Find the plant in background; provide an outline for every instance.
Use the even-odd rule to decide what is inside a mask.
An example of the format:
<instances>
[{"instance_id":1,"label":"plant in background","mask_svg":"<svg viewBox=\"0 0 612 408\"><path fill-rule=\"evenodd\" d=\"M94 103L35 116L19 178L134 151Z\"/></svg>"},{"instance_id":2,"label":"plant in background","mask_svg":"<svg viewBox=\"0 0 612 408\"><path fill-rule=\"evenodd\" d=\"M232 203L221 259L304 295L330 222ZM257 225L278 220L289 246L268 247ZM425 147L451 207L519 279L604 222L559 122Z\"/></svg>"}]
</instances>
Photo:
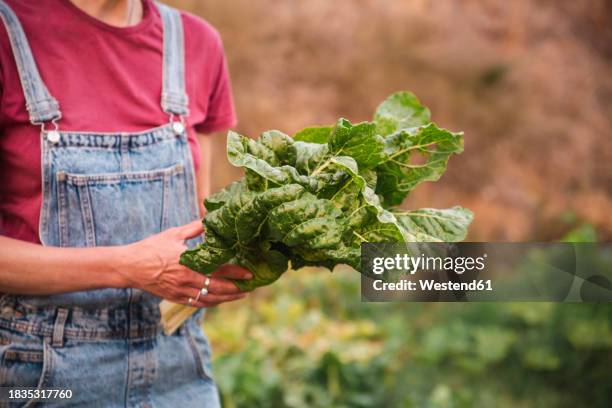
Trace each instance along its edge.
<instances>
[{"instance_id":1,"label":"plant in background","mask_svg":"<svg viewBox=\"0 0 612 408\"><path fill-rule=\"evenodd\" d=\"M612 328L610 324L610 307L605 303L492 302L474 303L364 303L355 301L360 292L360 279L348 268L339 268L331 281L326 273L311 270L277 282L276 290L258 292L248 297L247 304L236 303L208 310L205 326L214 349L213 369L224 407L280 408L375 407L403 408L418 407L459 408L482 407L608 407L610 391L609 367L612 362ZM608 254L595 261L612 269L612 258Z\"/></svg>"},{"instance_id":2,"label":"plant in background","mask_svg":"<svg viewBox=\"0 0 612 408\"><path fill-rule=\"evenodd\" d=\"M339 119L334 126L306 128L291 137L277 130L265 131L257 141L232 132L228 133L227 156L232 165L245 168L245 177L205 200L207 214L203 221L206 228L205 241L197 247L182 253L181 264L207 275L226 262L239 264L253 272L253 280L234 282L245 291L274 282L289 268L298 269L304 266L320 266L332 269L339 264L347 264L359 270L361 242L449 242L463 240L472 217L470 210L459 207L441 210L428 208L409 211L395 209L420 182L438 180L445 170L449 156L463 151L463 135L440 128L430 121L430 112L410 92L398 92L387 98L377 109L372 121L353 124L345 119Z\"/></svg>"}]
</instances>

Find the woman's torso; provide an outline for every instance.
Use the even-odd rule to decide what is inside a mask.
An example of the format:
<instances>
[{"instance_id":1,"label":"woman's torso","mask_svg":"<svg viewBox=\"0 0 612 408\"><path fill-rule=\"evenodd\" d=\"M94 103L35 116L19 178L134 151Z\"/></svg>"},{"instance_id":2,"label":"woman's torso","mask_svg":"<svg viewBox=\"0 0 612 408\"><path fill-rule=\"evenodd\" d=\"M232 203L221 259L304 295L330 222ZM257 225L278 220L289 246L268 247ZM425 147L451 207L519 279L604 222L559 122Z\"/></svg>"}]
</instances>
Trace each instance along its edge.
<instances>
[{"instance_id":1,"label":"woman's torso","mask_svg":"<svg viewBox=\"0 0 612 408\"><path fill-rule=\"evenodd\" d=\"M18 165L28 168L22 161L38 146L37 168L29 168L30 178L38 177L41 191L40 238L45 245L66 247L119 245L138 240L167 228L185 223L198 216L192 155L187 134L178 117L190 118L184 81L183 33L180 14L163 6L163 57L155 61L161 71L156 101L162 114L160 121L136 114L133 120L153 121L147 130L137 131L131 126L103 130L98 123L76 130L80 116L54 88L43 71L41 81L37 67L44 64L31 56L27 40L22 34L16 16L0 2L3 21L9 25L19 73L12 81L22 84L27 99L29 118L23 116L5 124L2 140L3 166L10 168L8 178L14 181ZM194 317L184 324L179 332L167 337L160 333L158 299L148 293L129 289L106 289L49 296L0 295L0 382L1 386L69 389L75 393L69 403L79 406L219 406L218 396L210 374L210 349ZM83 115L90 115L101 107L90 101L95 97L85 83L76 83L86 96L81 102ZM4 187L3 200L19 191ZM95 113L101 117L118 112L110 108ZM12 216L8 203L3 202L3 217ZM34 182L24 175L27 188L34 189ZM129 82L117 80L130 92ZM6 148L16 149L6 158ZM147 110L149 99L141 101ZM2 58L3 70L9 60Z\"/></svg>"},{"instance_id":2,"label":"woman's torso","mask_svg":"<svg viewBox=\"0 0 612 408\"><path fill-rule=\"evenodd\" d=\"M6 1L15 12L25 31L40 73L50 92L60 103L63 115L60 129L84 132L138 132L167 123L168 117L160 106L162 75L162 23L158 11L149 0L144 1L144 19L135 26L122 28L107 25L85 14L67 0L46 0L34 2L13 1ZM0 130L0 172L3 176L0 185L0 234L14 238L34 242L40 242L38 229L41 204L41 173L40 128L29 124L23 93L6 31L0 27ZM182 14L185 37L185 60L189 61L185 68L186 91L189 96L188 136L196 168L199 158L195 131L231 126L235 121L221 44L218 35L211 26L187 14Z\"/></svg>"}]
</instances>

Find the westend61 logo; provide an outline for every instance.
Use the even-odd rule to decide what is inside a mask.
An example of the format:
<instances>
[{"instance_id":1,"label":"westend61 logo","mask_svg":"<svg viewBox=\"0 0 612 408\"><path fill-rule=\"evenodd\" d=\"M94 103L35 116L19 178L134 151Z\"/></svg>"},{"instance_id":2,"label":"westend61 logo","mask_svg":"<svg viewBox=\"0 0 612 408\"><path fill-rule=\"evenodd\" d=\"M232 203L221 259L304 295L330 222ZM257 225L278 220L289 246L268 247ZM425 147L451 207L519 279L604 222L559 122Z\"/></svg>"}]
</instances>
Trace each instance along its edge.
<instances>
[{"instance_id":1,"label":"westend61 logo","mask_svg":"<svg viewBox=\"0 0 612 408\"><path fill-rule=\"evenodd\" d=\"M407 254L395 254L395 256L389 257L374 257L372 260L372 272L376 275L381 275L388 271L404 271L412 275L419 271L429 271L434 272L447 271L453 271L460 275L467 271L481 271L485 269L485 262L487 254L481 256L475 257L428 256L424 254L415 257Z\"/></svg>"},{"instance_id":2,"label":"westend61 logo","mask_svg":"<svg viewBox=\"0 0 612 408\"><path fill-rule=\"evenodd\" d=\"M475 243L412 242L408 243L364 243L361 247L361 292L363 301L586 301L612 302L612 243Z\"/></svg>"}]
</instances>

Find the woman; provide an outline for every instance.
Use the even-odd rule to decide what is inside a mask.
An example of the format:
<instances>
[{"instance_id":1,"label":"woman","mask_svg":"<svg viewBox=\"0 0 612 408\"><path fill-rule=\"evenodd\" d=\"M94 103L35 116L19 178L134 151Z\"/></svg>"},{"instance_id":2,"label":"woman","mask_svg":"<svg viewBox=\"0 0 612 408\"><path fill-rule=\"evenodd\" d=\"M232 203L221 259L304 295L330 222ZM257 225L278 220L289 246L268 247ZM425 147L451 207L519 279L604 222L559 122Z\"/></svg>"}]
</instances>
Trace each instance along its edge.
<instances>
[{"instance_id":1,"label":"woman","mask_svg":"<svg viewBox=\"0 0 612 408\"><path fill-rule=\"evenodd\" d=\"M227 278L248 279L249 272L236 266L225 265L208 279L178 264L187 239L194 245L202 232L196 194L206 195L209 159L198 163L196 132L208 135L234 126L235 118L225 60L219 36L208 24L194 17L148 0L43 0L35 2L0 0L0 14L4 23L0 33L1 94L0 113L0 234L0 386L71 389L70 404L92 406L219 406L218 395L210 374L210 349L198 323L199 312L170 337L160 333L158 304L161 298L202 308L244 297ZM198 136L206 153L211 135Z\"/></svg>"}]
</instances>

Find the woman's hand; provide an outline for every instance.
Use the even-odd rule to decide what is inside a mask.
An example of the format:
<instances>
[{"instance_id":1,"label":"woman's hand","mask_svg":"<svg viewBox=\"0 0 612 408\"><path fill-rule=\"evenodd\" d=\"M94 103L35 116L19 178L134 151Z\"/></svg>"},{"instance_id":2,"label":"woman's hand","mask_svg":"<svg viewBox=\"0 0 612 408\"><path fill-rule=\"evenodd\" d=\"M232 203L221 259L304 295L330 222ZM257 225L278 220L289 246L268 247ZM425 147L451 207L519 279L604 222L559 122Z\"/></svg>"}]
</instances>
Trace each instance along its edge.
<instances>
[{"instance_id":1,"label":"woman's hand","mask_svg":"<svg viewBox=\"0 0 612 408\"><path fill-rule=\"evenodd\" d=\"M218 304L243 298L246 294L239 289L229 279L252 279L252 274L247 270L235 265L224 265L210 275L210 282L208 288L208 294L200 296L198 302L189 303L190 298L195 299L205 284L206 277L178 263L181 253L187 249L184 241L202 234L203 230L200 220L182 226L172 228L138 242L125 246L124 259L128 262L128 266L119 271L123 276L126 287L132 287L144 290L167 300L196 307L210 307Z\"/></svg>"}]
</instances>

